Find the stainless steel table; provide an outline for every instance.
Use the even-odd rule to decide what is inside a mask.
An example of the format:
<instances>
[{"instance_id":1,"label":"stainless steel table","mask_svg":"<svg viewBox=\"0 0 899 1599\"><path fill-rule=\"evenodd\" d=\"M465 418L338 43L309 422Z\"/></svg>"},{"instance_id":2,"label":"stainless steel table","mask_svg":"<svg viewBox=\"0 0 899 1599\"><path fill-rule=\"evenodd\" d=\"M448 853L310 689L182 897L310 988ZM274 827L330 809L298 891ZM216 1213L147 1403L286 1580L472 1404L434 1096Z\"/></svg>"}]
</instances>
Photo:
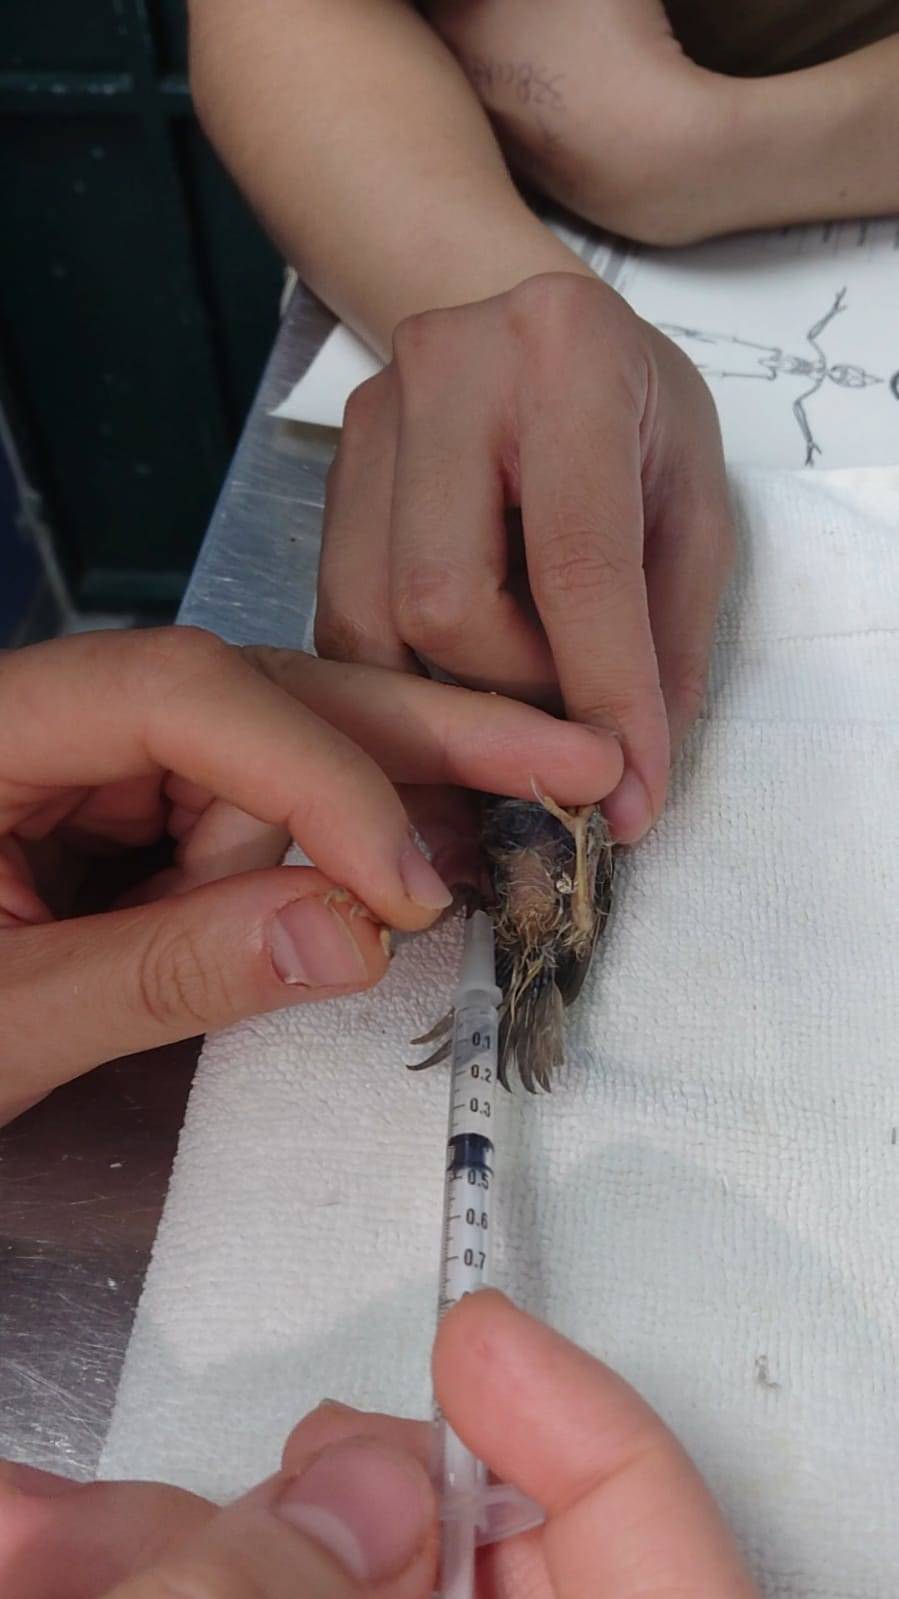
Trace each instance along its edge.
<instances>
[{"instance_id":1,"label":"stainless steel table","mask_svg":"<svg viewBox=\"0 0 899 1599\"><path fill-rule=\"evenodd\" d=\"M337 436L273 419L268 413L282 402L333 326L333 318L300 288L293 295L194 570L178 619L209 628L235 644L261 642L300 648L308 637L312 619L325 479Z\"/></svg>"},{"instance_id":2,"label":"stainless steel table","mask_svg":"<svg viewBox=\"0 0 899 1599\"><path fill-rule=\"evenodd\" d=\"M0 1454L78 1477L92 1477L102 1447L136 1307L165 1193L198 1049L197 1042L113 1062L61 1090L0 1133ZM333 319L300 289L293 295L214 514L182 607L180 620L210 628L230 641L300 646L308 636L312 618L321 508L333 441L321 432L274 421L267 413L282 400L323 341Z\"/></svg>"}]
</instances>

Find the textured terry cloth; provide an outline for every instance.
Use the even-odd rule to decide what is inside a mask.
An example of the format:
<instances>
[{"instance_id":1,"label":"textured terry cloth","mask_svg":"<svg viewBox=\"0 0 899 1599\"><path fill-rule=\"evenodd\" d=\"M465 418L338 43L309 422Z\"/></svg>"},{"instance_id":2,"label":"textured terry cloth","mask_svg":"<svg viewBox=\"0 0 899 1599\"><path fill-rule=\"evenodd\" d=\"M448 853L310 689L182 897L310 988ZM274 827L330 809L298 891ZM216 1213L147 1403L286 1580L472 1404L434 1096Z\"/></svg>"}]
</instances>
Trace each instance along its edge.
<instances>
[{"instance_id":1,"label":"textured terry cloth","mask_svg":"<svg viewBox=\"0 0 899 1599\"><path fill-rule=\"evenodd\" d=\"M624 860L606 945L568 1025L569 1067L552 1097L504 1099L498 1284L623 1372L665 1416L700 1464L733 1521L766 1594L782 1599L894 1599L899 1581L899 644L899 471L739 475L734 482L742 553L716 642L708 713L677 767L671 799L656 832ZM377 993L258 1019L209 1039L200 1062L169 1196L121 1384L102 1473L165 1478L222 1498L274 1469L284 1433L324 1395L413 1415L428 1411L448 1084L444 1071L407 1075L408 1041L447 1009L460 934L453 926L402 948Z\"/></svg>"}]
</instances>

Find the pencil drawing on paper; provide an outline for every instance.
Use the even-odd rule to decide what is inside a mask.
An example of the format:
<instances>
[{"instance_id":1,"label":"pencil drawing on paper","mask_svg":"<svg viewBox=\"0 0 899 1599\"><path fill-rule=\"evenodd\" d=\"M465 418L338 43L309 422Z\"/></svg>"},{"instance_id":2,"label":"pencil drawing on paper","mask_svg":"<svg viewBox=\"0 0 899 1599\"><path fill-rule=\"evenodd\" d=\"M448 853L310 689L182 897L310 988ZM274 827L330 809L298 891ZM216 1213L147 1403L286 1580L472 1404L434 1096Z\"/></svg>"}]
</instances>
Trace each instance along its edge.
<instances>
[{"instance_id":1,"label":"pencil drawing on paper","mask_svg":"<svg viewBox=\"0 0 899 1599\"><path fill-rule=\"evenodd\" d=\"M697 367L708 378L722 379L735 378L773 382L782 377L796 377L807 385L792 401L792 412L804 440L806 466L811 466L823 452L813 433L807 407L810 401L828 381L844 389L860 389L886 381L857 365L830 361L820 341L826 328L846 307L846 287L836 294L830 309L804 334L812 353L796 355L778 346L763 344L727 334L709 332L677 324L658 323L659 329L681 345ZM697 344L716 353L705 359L705 350L697 353Z\"/></svg>"}]
</instances>

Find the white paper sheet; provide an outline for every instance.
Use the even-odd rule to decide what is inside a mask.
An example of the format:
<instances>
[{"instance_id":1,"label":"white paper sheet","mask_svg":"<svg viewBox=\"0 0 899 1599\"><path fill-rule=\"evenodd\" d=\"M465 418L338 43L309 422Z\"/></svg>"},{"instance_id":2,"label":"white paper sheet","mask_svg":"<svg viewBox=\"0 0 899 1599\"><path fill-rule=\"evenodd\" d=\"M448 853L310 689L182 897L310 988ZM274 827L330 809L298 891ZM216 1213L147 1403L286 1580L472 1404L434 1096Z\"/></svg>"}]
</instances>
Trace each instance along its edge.
<instances>
[{"instance_id":1,"label":"white paper sheet","mask_svg":"<svg viewBox=\"0 0 899 1599\"><path fill-rule=\"evenodd\" d=\"M663 328L702 369L717 402L728 460L736 464L796 467L818 465L836 468L899 463L899 221L881 221L786 229L716 241L680 251L619 251L601 235L554 223L557 234L648 320ZM343 325L333 334L275 415L339 427L347 397L358 384L379 370L380 361Z\"/></svg>"},{"instance_id":2,"label":"white paper sheet","mask_svg":"<svg viewBox=\"0 0 899 1599\"><path fill-rule=\"evenodd\" d=\"M615 285L637 312L671 336L703 371L716 400L729 460L794 468L817 464L834 468L889 464L899 461L899 225L896 221L796 229L727 239L672 254L650 253L628 256Z\"/></svg>"},{"instance_id":3,"label":"white paper sheet","mask_svg":"<svg viewBox=\"0 0 899 1599\"><path fill-rule=\"evenodd\" d=\"M341 427L346 399L356 387L381 369L381 360L345 325L339 324L327 338L305 373L284 401L272 414L277 417L329 427Z\"/></svg>"}]
</instances>

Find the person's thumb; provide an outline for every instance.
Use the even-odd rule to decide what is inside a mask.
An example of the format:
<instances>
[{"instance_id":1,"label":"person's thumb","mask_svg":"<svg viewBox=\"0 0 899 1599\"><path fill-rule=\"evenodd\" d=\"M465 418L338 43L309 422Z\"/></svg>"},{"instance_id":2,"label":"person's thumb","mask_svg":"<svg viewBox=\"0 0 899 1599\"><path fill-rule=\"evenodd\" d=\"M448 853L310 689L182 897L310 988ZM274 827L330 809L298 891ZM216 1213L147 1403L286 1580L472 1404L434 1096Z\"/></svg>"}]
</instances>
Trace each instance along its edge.
<instances>
[{"instance_id":1,"label":"person's thumb","mask_svg":"<svg viewBox=\"0 0 899 1599\"><path fill-rule=\"evenodd\" d=\"M312 867L280 867L225 879L155 903L54 924L0 929L0 1033L5 1041L0 1070L0 1108L35 1098L102 1061L225 1026L250 1015L365 988L383 976L388 958L378 925Z\"/></svg>"},{"instance_id":2,"label":"person's thumb","mask_svg":"<svg viewBox=\"0 0 899 1599\"><path fill-rule=\"evenodd\" d=\"M352 1439L323 1450L296 1476L280 1474L207 1522L193 1538L149 1569L114 1588L105 1599L171 1599L175 1595L201 1599L327 1599L348 1599L376 1586L379 1599L428 1599L433 1590L437 1552L436 1510L433 1492L425 1471L413 1457L373 1439Z\"/></svg>"}]
</instances>

